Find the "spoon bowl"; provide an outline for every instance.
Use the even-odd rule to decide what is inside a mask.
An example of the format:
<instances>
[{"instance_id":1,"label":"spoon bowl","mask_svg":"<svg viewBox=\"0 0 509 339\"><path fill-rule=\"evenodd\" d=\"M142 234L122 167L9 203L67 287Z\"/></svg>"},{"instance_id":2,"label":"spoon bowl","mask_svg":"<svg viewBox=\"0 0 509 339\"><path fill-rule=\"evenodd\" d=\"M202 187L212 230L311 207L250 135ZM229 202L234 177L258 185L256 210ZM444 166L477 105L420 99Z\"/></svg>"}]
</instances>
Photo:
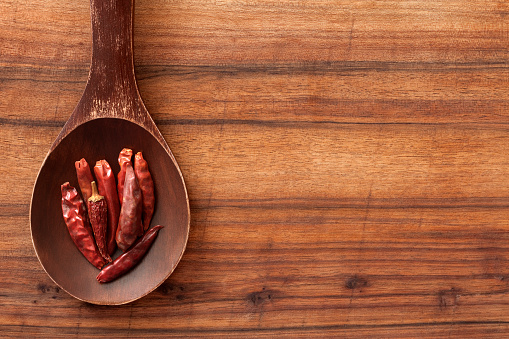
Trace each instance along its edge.
<instances>
[{"instance_id":1,"label":"spoon bowl","mask_svg":"<svg viewBox=\"0 0 509 339\"><path fill-rule=\"evenodd\" d=\"M30 209L31 234L35 251L43 268L55 283L77 299L96 304L115 305L133 301L151 292L169 277L182 257L187 243L190 219L189 202L183 178L176 161L164 139L151 118L142 101L137 88L132 57L132 2L123 0L107 1L91 0L93 43L92 61L89 78L82 98L50 149L39 172L33 191ZM110 164L114 173L118 173L119 166L116 160L120 151L126 147L136 152L142 151L148 163L154 181L156 204L151 226L158 224L165 226L147 254L137 266L126 275L108 284L101 284L95 280L99 271L86 260L73 243L62 216L60 185L68 180L73 187L78 187L74 162L84 157L92 167L97 160L106 159ZM120 255L119 249L113 257Z\"/></svg>"}]
</instances>

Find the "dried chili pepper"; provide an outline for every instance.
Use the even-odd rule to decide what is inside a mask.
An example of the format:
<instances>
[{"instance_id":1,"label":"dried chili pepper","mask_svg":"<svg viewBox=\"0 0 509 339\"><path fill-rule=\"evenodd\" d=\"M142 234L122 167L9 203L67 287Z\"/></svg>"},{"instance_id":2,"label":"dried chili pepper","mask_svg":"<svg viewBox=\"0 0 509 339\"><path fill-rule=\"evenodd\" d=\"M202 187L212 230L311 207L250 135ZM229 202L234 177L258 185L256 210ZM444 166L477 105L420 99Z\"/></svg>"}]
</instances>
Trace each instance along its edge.
<instances>
[{"instance_id":1,"label":"dried chili pepper","mask_svg":"<svg viewBox=\"0 0 509 339\"><path fill-rule=\"evenodd\" d=\"M126 252L118 257L112 264L106 267L98 274L97 279L99 282L104 283L110 282L125 274L141 261L141 260L148 251L158 234L158 231L164 227L160 225L157 225L152 228Z\"/></svg>"},{"instance_id":2,"label":"dried chili pepper","mask_svg":"<svg viewBox=\"0 0 509 339\"><path fill-rule=\"evenodd\" d=\"M86 160L83 158L80 160L75 162L75 166L77 174L78 183L83 197L84 201L87 202L89 197L91 196L92 192L91 182L94 180L89 166Z\"/></svg>"},{"instance_id":3,"label":"dried chili pepper","mask_svg":"<svg viewBox=\"0 0 509 339\"><path fill-rule=\"evenodd\" d=\"M118 158L118 162L120 166L120 170L117 177L118 177L118 194L120 205L122 205L123 201L123 190L125 179L126 168L125 167L128 162L131 163L131 160L133 152L132 150L128 148L124 148L120 153Z\"/></svg>"},{"instance_id":4,"label":"dried chili pepper","mask_svg":"<svg viewBox=\"0 0 509 339\"><path fill-rule=\"evenodd\" d=\"M61 185L62 203L62 207L63 217L71 237L73 241L79 250L91 264L100 269L104 266L106 262L100 253L94 239L93 231L88 222L87 215L85 209L85 204L74 187L70 186L69 181Z\"/></svg>"},{"instance_id":5,"label":"dried chili pepper","mask_svg":"<svg viewBox=\"0 0 509 339\"><path fill-rule=\"evenodd\" d=\"M123 202L121 208L118 227L117 226L116 241L118 246L122 251L126 251L134 242L137 238L143 234L143 227L141 218L142 212L142 194L132 166L130 162L126 162L126 171L123 195Z\"/></svg>"},{"instance_id":6,"label":"dried chili pepper","mask_svg":"<svg viewBox=\"0 0 509 339\"><path fill-rule=\"evenodd\" d=\"M111 262L112 260L108 253L107 246L106 232L108 227L107 222L108 213L107 208L107 204L103 195L99 195L96 183L95 181L92 181L92 194L88 200L88 210L90 223L92 228L97 246L101 255L106 261Z\"/></svg>"},{"instance_id":7,"label":"dried chili pepper","mask_svg":"<svg viewBox=\"0 0 509 339\"><path fill-rule=\"evenodd\" d=\"M145 232L148 229L154 212L155 201L154 190L154 184L149 170L147 161L143 157L142 152L138 152L135 156L134 167L135 174L139 183L142 194L142 212L143 228Z\"/></svg>"},{"instance_id":8,"label":"dried chili pepper","mask_svg":"<svg viewBox=\"0 0 509 339\"><path fill-rule=\"evenodd\" d=\"M115 240L120 211L120 206L118 198L116 182L115 177L109 164L106 160L101 160L96 162L94 169L94 173L97 180L98 191L100 195L104 196L107 204L108 216L108 225L106 234L107 252L111 257L116 249L116 240Z\"/></svg>"}]
</instances>

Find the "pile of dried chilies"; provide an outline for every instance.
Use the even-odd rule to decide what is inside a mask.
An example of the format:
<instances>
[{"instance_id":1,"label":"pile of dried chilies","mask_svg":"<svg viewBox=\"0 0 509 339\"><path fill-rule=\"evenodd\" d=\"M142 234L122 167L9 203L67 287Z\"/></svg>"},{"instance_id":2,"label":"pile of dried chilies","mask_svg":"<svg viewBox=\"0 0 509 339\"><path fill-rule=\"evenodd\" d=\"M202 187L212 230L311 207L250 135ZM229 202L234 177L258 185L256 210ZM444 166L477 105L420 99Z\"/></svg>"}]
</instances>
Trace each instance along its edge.
<instances>
[{"instance_id":1,"label":"pile of dried chilies","mask_svg":"<svg viewBox=\"0 0 509 339\"><path fill-rule=\"evenodd\" d=\"M79 185L84 201L80 197L78 191L67 182L61 185L63 217L72 239L77 247L90 263L102 271L96 276L99 282L104 283L112 281L128 272L142 259L154 241L159 231L163 226L155 226L149 230L149 226L154 212L155 203L154 184L146 161L140 151L134 155L134 165L132 159L133 153L131 149L125 148L120 153L118 159L120 170L117 176L118 180L118 185L109 163L105 160L97 161L93 169L95 180L87 161L83 159L76 161L75 166ZM113 261L112 257L118 247L124 253Z\"/></svg>"}]
</instances>

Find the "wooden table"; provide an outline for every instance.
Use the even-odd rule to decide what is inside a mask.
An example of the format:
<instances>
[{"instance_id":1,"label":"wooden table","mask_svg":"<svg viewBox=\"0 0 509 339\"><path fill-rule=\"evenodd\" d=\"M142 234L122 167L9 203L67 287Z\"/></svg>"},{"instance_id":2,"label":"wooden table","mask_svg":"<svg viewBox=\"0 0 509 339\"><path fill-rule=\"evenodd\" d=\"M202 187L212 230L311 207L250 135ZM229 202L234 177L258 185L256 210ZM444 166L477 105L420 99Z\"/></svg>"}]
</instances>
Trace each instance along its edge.
<instances>
[{"instance_id":1,"label":"wooden table","mask_svg":"<svg viewBox=\"0 0 509 339\"><path fill-rule=\"evenodd\" d=\"M163 337L172 336L263 337L298 336L405 337L440 336L500 337L509 335L509 1L266 1L136 0L134 49L140 92L180 165L188 188L191 207L191 231L187 249L176 271L158 289L142 299L123 306L97 306L80 302L58 288L44 272L32 247L29 220L30 195L39 168L49 148L82 94L87 78L91 47L88 1L0 0L0 136L2 188L0 195L0 336Z\"/></svg>"}]
</instances>

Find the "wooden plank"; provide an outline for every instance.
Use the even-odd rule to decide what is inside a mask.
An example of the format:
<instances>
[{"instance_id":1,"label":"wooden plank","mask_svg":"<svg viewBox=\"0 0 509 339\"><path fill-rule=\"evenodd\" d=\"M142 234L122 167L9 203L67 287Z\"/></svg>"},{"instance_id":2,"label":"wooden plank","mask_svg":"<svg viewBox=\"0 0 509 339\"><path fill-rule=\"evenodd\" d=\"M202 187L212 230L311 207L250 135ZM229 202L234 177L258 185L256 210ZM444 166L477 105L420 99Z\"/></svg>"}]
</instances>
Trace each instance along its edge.
<instances>
[{"instance_id":1,"label":"wooden plank","mask_svg":"<svg viewBox=\"0 0 509 339\"><path fill-rule=\"evenodd\" d=\"M174 151L188 184L191 200L196 192L206 199L279 199L284 198L317 199L384 199L388 203L404 204L405 199L435 198L438 205L442 199L471 198L507 198L509 191L507 180L509 158L504 154L509 136L505 127L449 125L442 126L357 124L337 126L333 124L303 124L303 127L217 124L219 125L195 125L161 126L161 130ZM32 179L44 157L46 147L58 131L58 127L50 127L50 133L44 132L42 127L33 131L27 126L2 127L1 141L9 145L4 155L13 161L20 160L19 167L31 169L26 184ZM16 185L17 177L7 177L5 182L11 187ZM30 192L15 191L9 195L18 194L26 199L30 196ZM180 158L185 151L186 157Z\"/></svg>"},{"instance_id":2,"label":"wooden plank","mask_svg":"<svg viewBox=\"0 0 509 339\"><path fill-rule=\"evenodd\" d=\"M294 125L307 122L321 124L333 123L420 124L481 123L507 125L508 95L504 89L509 86L507 69L470 67L452 70L442 67L417 70L413 69L387 68L382 71L377 70L376 65L351 70L347 64L318 67L276 66L271 68L255 67L161 67L155 66L139 67L138 75L140 91L148 108L158 125L191 124L265 124ZM0 83L1 106L6 112L4 123L21 123L37 125L63 125L76 105L84 89L87 70L66 68L53 72L46 69L5 67L3 71L7 78ZM447 79L454 74L454 83ZM368 81L371 87L363 86Z\"/></svg>"},{"instance_id":3,"label":"wooden plank","mask_svg":"<svg viewBox=\"0 0 509 339\"><path fill-rule=\"evenodd\" d=\"M432 324L439 326L466 324L506 324L503 310L507 305L507 242L503 232L495 232L507 224L507 220L492 220L498 209L487 207L445 209L438 217L435 209L410 208L370 208L368 219L360 209L276 208L205 207L193 208L195 219L188 250L175 274L155 292L131 306L113 308L121 316L110 325L127 325L127 320L133 328L148 329L151 321L158 323L158 329L228 333L244 330L255 332L267 330L312 331L316 328L331 329L356 327L365 328L384 326L389 328L404 325L411 327ZM2 245L2 255L10 259L4 269L15 273L6 278L0 292L9 294L4 304L9 310L2 315L2 322L23 322L24 328L44 328L58 326L64 313L81 319L81 329L90 335L100 330L94 319L110 309L105 307L92 307L74 300L52 284L31 256L26 231L4 234L16 241ZM471 218L466 225L457 225L463 214L469 214ZM22 223L26 216L9 218L12 224ZM21 317L27 305L34 305L30 315ZM225 224L225 215L236 215L235 219ZM321 215L322 221L317 223L317 215ZM145 302L151 305L148 309L143 306ZM162 321L171 316L172 322ZM101 324L108 327L108 319ZM456 235L444 237L447 233Z\"/></svg>"},{"instance_id":4,"label":"wooden plank","mask_svg":"<svg viewBox=\"0 0 509 339\"><path fill-rule=\"evenodd\" d=\"M507 3L494 1L437 1L422 3L407 1L382 1L367 3L355 1L344 1L340 5L328 0L310 3L290 1L281 2L265 1L254 3L246 1L225 2L209 1L196 1L177 2L140 0L136 4L135 48L138 57L146 63L146 59L163 64L168 60L178 64L243 63L257 61L262 63L295 61L302 62L345 60L356 60L446 62L507 62L507 28L503 19L507 12ZM9 13L3 19L1 29L12 34L3 37L16 36L16 42L6 38L3 43L16 47L8 49L5 56L12 60L49 60L62 63L64 55L83 62L88 61L89 8L86 2L77 4L60 1L48 2L37 0L17 11L11 11L14 1L2 1L2 12ZM41 29L44 39L29 39ZM27 44L35 47L28 50Z\"/></svg>"}]
</instances>

